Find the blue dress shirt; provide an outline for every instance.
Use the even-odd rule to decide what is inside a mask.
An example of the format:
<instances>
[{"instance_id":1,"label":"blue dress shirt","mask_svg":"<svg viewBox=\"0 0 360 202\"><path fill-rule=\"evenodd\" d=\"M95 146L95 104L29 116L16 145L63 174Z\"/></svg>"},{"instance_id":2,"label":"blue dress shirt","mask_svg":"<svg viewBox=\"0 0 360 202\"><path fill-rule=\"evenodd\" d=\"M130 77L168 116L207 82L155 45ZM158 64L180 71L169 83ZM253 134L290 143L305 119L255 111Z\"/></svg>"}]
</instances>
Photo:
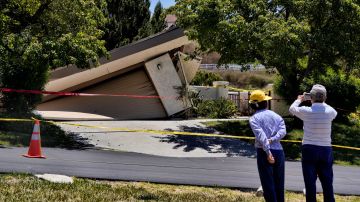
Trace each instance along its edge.
<instances>
[{"instance_id":1,"label":"blue dress shirt","mask_svg":"<svg viewBox=\"0 0 360 202\"><path fill-rule=\"evenodd\" d=\"M250 118L249 122L253 132L255 136L255 148L262 148L267 154L271 153L269 149L279 150L283 149L279 141L286 135L286 129L285 124L283 118L274 112L270 110L265 109L263 110L259 110ZM269 141L269 140L271 140L271 145Z\"/></svg>"}]
</instances>

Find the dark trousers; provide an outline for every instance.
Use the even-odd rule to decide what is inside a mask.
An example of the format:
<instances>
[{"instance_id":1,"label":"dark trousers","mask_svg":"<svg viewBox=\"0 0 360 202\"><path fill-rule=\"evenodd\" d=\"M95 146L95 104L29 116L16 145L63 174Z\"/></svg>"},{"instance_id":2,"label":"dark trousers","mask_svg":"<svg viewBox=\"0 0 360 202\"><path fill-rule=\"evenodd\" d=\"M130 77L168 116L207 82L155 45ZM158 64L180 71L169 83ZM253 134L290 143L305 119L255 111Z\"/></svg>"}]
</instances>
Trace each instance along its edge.
<instances>
[{"instance_id":1,"label":"dark trousers","mask_svg":"<svg viewBox=\"0 0 360 202\"><path fill-rule=\"evenodd\" d=\"M317 177L319 177L323 190L324 202L331 202L335 201L334 197L333 184L333 155L332 148L326 146L306 145L302 145L302 168L306 191L306 202L316 202L316 183Z\"/></svg>"},{"instance_id":2,"label":"dark trousers","mask_svg":"<svg viewBox=\"0 0 360 202\"><path fill-rule=\"evenodd\" d=\"M275 160L275 164L270 164L267 160L267 156L266 152L262 149L257 149L257 162L260 179L264 194L264 197L267 202L284 202L284 182L285 162L285 158L283 150L271 150L272 155L273 155Z\"/></svg>"}]
</instances>

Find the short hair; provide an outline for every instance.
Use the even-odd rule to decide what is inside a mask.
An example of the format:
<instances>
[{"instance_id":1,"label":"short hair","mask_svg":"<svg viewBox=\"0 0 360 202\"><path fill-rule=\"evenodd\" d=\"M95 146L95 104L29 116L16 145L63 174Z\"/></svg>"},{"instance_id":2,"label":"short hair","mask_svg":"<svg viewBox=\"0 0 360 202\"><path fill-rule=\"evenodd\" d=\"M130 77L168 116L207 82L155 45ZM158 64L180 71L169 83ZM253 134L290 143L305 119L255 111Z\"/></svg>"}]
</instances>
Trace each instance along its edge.
<instances>
[{"instance_id":1,"label":"short hair","mask_svg":"<svg viewBox=\"0 0 360 202\"><path fill-rule=\"evenodd\" d=\"M310 92L312 101L315 102L324 102L326 99L326 93L327 95L326 88L322 85L318 84L314 84Z\"/></svg>"},{"instance_id":2,"label":"short hair","mask_svg":"<svg viewBox=\"0 0 360 202\"><path fill-rule=\"evenodd\" d=\"M250 103L250 107L255 110L259 110L266 109L268 105L268 102L266 101L262 101L260 102L256 102Z\"/></svg>"}]
</instances>

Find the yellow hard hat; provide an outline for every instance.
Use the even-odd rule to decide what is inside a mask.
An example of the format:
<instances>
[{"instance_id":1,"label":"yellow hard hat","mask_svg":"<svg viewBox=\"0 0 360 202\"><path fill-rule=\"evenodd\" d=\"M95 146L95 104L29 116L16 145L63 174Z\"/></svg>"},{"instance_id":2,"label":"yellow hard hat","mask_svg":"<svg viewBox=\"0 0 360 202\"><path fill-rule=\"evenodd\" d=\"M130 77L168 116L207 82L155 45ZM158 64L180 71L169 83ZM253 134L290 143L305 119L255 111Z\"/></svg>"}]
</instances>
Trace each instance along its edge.
<instances>
[{"instance_id":1,"label":"yellow hard hat","mask_svg":"<svg viewBox=\"0 0 360 202\"><path fill-rule=\"evenodd\" d=\"M249 103L261 102L264 101L270 100L273 98L269 96L266 96L264 92L260 90L255 90L251 93Z\"/></svg>"}]
</instances>

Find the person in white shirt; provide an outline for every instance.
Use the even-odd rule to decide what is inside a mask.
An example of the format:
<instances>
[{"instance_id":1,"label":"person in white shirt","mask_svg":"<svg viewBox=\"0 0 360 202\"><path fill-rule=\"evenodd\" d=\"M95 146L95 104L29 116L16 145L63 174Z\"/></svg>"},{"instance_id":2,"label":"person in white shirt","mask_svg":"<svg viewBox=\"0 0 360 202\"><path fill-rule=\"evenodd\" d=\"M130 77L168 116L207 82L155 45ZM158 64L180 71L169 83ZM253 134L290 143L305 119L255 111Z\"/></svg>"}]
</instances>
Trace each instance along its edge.
<instances>
[{"instance_id":1,"label":"person in white shirt","mask_svg":"<svg viewBox=\"0 0 360 202\"><path fill-rule=\"evenodd\" d=\"M305 100L303 95L299 95L297 100L295 100L289 109L290 113L300 118L303 122L304 135L302 145L302 168L306 191L306 202L316 202L316 183L317 177L319 177L323 190L324 202L330 202L335 201L333 189L333 154L331 144L331 128L332 122L338 114L335 109L325 103L327 96L326 88L323 85L317 84L312 87L310 92L311 102L312 104L310 108L305 106L299 107L299 105Z\"/></svg>"}]
</instances>

